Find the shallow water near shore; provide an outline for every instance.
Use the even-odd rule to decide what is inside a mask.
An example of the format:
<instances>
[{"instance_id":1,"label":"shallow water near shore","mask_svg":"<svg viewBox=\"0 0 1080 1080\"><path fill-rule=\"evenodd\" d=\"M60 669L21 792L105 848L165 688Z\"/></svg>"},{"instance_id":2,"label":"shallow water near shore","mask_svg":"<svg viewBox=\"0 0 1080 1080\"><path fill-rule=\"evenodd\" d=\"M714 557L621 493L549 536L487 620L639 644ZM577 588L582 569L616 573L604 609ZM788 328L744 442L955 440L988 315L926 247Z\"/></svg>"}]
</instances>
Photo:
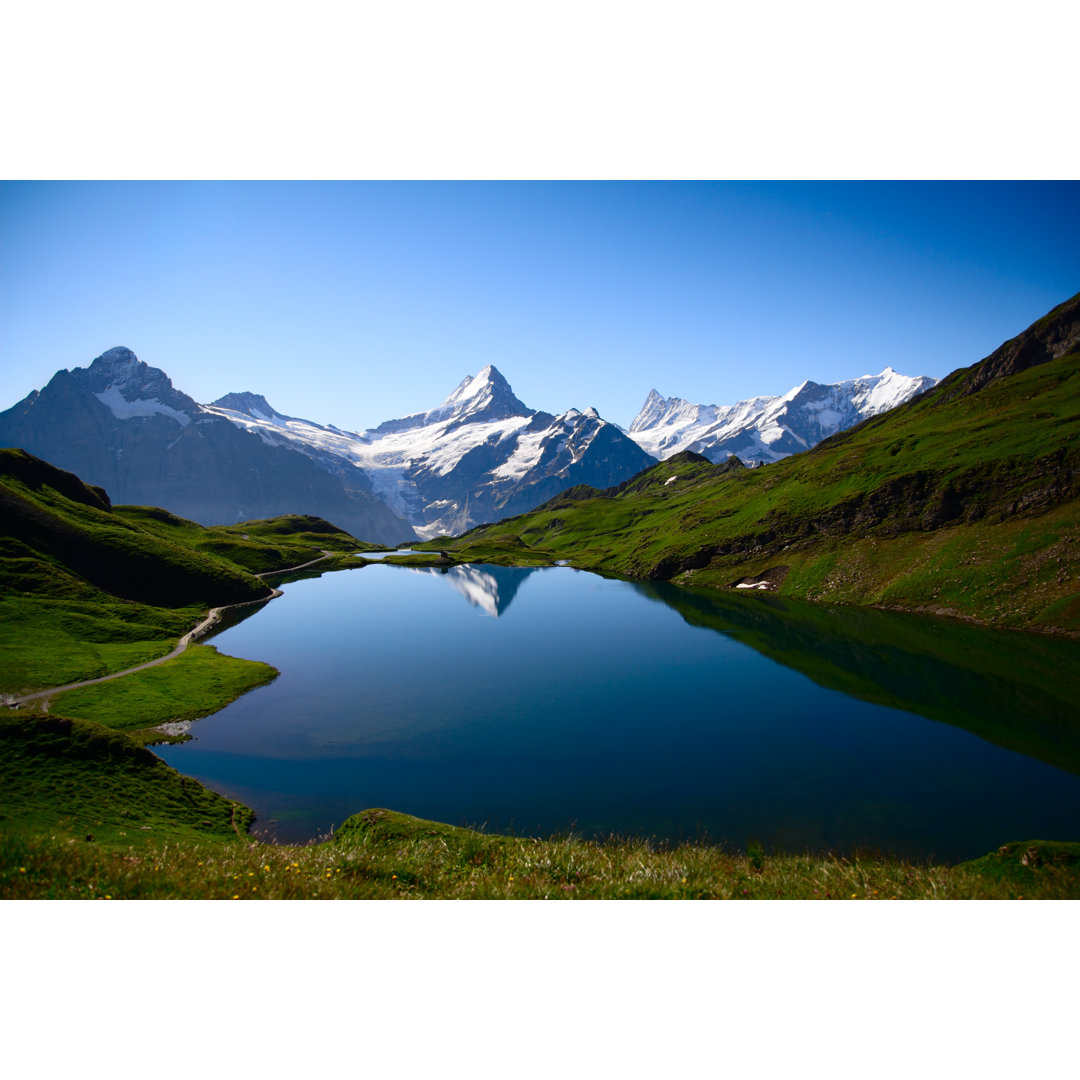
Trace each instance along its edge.
<instances>
[{"instance_id":1,"label":"shallow water near shore","mask_svg":"<svg viewBox=\"0 0 1080 1080\"><path fill-rule=\"evenodd\" d=\"M1080 733L1072 704L1080 690L1080 644L920 618L617 581L563 567L537 570L477 566L438 570L374 565L287 584L282 597L213 638L221 652L272 663L282 675L192 727L193 742L154 748L171 766L256 809L258 834L292 843L324 835L358 810L380 805L449 823L523 834L637 835L670 842L705 838L741 848L752 838L772 849L850 852L859 848L918 859L958 860L979 855L1010 839L1080 839Z\"/></svg>"}]
</instances>

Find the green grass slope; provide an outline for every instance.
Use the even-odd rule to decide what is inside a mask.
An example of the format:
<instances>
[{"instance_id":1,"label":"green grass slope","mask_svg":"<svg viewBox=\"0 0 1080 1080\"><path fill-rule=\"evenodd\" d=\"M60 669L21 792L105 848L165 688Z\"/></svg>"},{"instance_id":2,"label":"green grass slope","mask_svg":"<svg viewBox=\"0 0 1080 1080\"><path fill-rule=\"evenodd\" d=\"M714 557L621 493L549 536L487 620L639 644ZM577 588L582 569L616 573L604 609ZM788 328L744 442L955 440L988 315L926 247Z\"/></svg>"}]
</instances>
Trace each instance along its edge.
<instances>
[{"instance_id":1,"label":"green grass slope","mask_svg":"<svg viewBox=\"0 0 1080 1080\"><path fill-rule=\"evenodd\" d=\"M256 574L267 574L321 558L325 550L345 554L369 548L320 518L296 516L209 529L153 507L112 507L105 492L16 448L0 452L0 693L18 693L104 675L162 656L214 606L270 598L273 589ZM200 677L172 683L171 690L186 700ZM251 683L245 676L233 688L237 692Z\"/></svg>"},{"instance_id":2,"label":"green grass slope","mask_svg":"<svg viewBox=\"0 0 1080 1080\"><path fill-rule=\"evenodd\" d=\"M254 815L248 808L210 792L194 780L184 777L122 734L109 731L97 724L56 717L1 715L0 728L0 833L50 834L57 830L82 839L88 836L130 847L155 838L235 841L245 836Z\"/></svg>"},{"instance_id":3,"label":"green grass slope","mask_svg":"<svg viewBox=\"0 0 1080 1080\"><path fill-rule=\"evenodd\" d=\"M203 555L219 558L253 573L267 574L286 567L298 565L327 551L345 555L363 551L380 550L378 546L362 542L321 518L305 515L286 515L278 518L252 521L230 526L202 526L155 507L117 506L114 511L119 518L146 531Z\"/></svg>"},{"instance_id":4,"label":"green grass slope","mask_svg":"<svg viewBox=\"0 0 1080 1080\"><path fill-rule=\"evenodd\" d=\"M25 577L19 583L23 591L46 590L48 569L56 566L111 596L162 607L234 602L266 596L267 586L234 564L215 556L199 556L188 547L127 521L112 509L103 491L84 485L74 477L20 450L0 449L0 508L3 512L3 540L25 558L36 557L41 568L30 590Z\"/></svg>"},{"instance_id":5,"label":"green grass slope","mask_svg":"<svg viewBox=\"0 0 1080 1080\"><path fill-rule=\"evenodd\" d=\"M479 528L438 546L459 559L538 563L566 558L578 567L643 579L722 588L763 581L768 589L811 600L881 605L970 617L1005 626L1080 631L1080 503L1080 294L970 369L962 369L914 400L774 465L749 470L684 453L652 467L614 490L571 489L528 514Z\"/></svg>"}]
</instances>

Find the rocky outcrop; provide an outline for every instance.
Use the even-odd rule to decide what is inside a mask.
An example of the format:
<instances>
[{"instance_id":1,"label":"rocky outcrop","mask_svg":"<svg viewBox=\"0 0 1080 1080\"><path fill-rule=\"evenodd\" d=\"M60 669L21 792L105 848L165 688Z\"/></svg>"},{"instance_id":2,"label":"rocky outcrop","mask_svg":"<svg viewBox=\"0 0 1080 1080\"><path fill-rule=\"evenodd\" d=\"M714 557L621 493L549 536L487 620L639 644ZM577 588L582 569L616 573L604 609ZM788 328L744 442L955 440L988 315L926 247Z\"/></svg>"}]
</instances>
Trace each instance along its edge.
<instances>
[{"instance_id":1,"label":"rocky outcrop","mask_svg":"<svg viewBox=\"0 0 1080 1080\"><path fill-rule=\"evenodd\" d=\"M973 394L1004 377L1050 361L1080 348L1080 293L1057 307L1016 337L1007 341L991 354L975 365L955 371L942 381L940 394L935 396L935 406Z\"/></svg>"}]
</instances>

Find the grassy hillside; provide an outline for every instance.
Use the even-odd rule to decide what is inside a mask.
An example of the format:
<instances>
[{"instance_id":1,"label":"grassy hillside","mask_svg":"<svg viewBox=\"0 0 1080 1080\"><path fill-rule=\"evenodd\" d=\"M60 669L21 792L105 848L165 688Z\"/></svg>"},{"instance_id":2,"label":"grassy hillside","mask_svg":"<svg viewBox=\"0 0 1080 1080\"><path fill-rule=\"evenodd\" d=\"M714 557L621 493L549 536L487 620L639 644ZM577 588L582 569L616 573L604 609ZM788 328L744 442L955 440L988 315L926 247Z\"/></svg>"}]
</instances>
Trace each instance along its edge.
<instances>
[{"instance_id":1,"label":"grassy hillside","mask_svg":"<svg viewBox=\"0 0 1080 1080\"><path fill-rule=\"evenodd\" d=\"M747 470L731 462L716 466L689 452L660 463L614 490L571 489L534 511L436 544L457 559L536 563L568 558L574 566L636 578L721 588L752 584L785 595L823 601L882 605L970 617L1005 626L1080 631L1080 363L1080 301L1077 295L973 368L960 370L917 399L773 465Z\"/></svg>"},{"instance_id":2,"label":"grassy hillside","mask_svg":"<svg viewBox=\"0 0 1080 1080\"><path fill-rule=\"evenodd\" d=\"M306 515L287 515L277 518L246 522L235 525L205 527L155 507L119 506L114 509L119 518L146 531L188 548L196 553L222 559L253 573L266 574L281 568L297 565L326 551L344 554L381 549L377 546L362 542L320 518Z\"/></svg>"},{"instance_id":3,"label":"grassy hillside","mask_svg":"<svg viewBox=\"0 0 1080 1080\"><path fill-rule=\"evenodd\" d=\"M0 652L0 693L25 692L117 671L163 655L214 606L270 598L273 589L257 576L319 558L326 551L348 553L369 547L318 518L296 516L208 529L153 507L112 507L105 492L18 449L0 449Z\"/></svg>"},{"instance_id":4,"label":"grassy hillside","mask_svg":"<svg viewBox=\"0 0 1080 1080\"><path fill-rule=\"evenodd\" d=\"M0 450L0 507L3 511L5 554L26 560L16 581L11 583L23 592L54 592L49 580L54 569L84 582L90 587L119 598L162 607L231 602L255 599L268 593L267 586L227 560L215 556L200 557L187 545L132 523L113 510L104 493L20 450Z\"/></svg>"}]
</instances>

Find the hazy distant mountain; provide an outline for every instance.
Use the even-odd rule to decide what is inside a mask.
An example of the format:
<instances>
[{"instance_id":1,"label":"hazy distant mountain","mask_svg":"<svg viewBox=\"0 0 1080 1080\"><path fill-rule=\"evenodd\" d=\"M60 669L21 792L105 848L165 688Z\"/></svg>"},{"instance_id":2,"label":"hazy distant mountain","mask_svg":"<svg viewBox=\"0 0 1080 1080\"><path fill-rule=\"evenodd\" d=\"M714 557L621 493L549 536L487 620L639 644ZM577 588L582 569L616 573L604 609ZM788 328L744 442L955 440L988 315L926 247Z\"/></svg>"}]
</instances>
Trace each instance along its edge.
<instances>
[{"instance_id":1,"label":"hazy distant mountain","mask_svg":"<svg viewBox=\"0 0 1080 1080\"><path fill-rule=\"evenodd\" d=\"M774 461L809 448L825 438L891 408L936 385L937 380L927 376L907 377L887 367L883 372L833 384L804 383L780 397L760 396L729 406L692 404L680 398L664 398L653 389L627 432L645 451L663 460L683 450L695 451L717 463L734 454L747 463Z\"/></svg>"},{"instance_id":2,"label":"hazy distant mountain","mask_svg":"<svg viewBox=\"0 0 1080 1080\"><path fill-rule=\"evenodd\" d=\"M595 409L569 410L557 416L530 409L517 399L499 370L490 365L465 380L436 408L385 422L365 432L351 432L279 414L256 394L231 394L206 407L209 412L261 437L268 446L298 449L338 476L361 473L394 513L408 521L422 537L459 533L475 525L528 510L568 487L583 483L603 488L623 481L655 461L613 424L601 419Z\"/></svg>"},{"instance_id":3,"label":"hazy distant mountain","mask_svg":"<svg viewBox=\"0 0 1080 1080\"><path fill-rule=\"evenodd\" d=\"M270 446L175 389L165 372L142 363L129 348L116 347L99 356L89 367L59 371L42 391L36 391L0 415L0 445L21 448L108 491L115 504L157 505L208 526L294 513L321 516L365 541L394 543L413 536L411 528L372 495L364 474L355 473L347 483L289 445Z\"/></svg>"}]
</instances>

